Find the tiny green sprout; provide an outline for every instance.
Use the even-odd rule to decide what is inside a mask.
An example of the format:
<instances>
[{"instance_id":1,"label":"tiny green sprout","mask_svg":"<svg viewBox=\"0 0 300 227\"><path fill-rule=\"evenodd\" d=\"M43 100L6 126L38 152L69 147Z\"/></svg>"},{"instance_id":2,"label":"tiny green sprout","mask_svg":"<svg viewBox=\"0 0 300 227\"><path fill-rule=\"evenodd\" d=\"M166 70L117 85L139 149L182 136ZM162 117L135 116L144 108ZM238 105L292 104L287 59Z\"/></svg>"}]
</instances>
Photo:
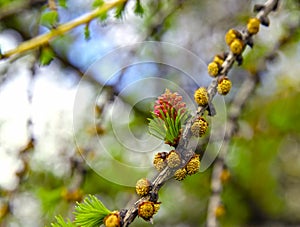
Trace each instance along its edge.
<instances>
[{"instance_id":1,"label":"tiny green sprout","mask_svg":"<svg viewBox=\"0 0 300 227\"><path fill-rule=\"evenodd\" d=\"M87 23L84 28L84 36L86 41L87 39L87 41L91 39L90 31L89 27L89 23Z\"/></svg>"},{"instance_id":2,"label":"tiny green sprout","mask_svg":"<svg viewBox=\"0 0 300 227\"><path fill-rule=\"evenodd\" d=\"M144 10L141 4L140 0L136 0L134 12L135 14L142 17L144 13Z\"/></svg>"},{"instance_id":3,"label":"tiny green sprout","mask_svg":"<svg viewBox=\"0 0 300 227\"><path fill-rule=\"evenodd\" d=\"M77 225L73 223L72 223L68 218L66 222L62 217L63 216L58 215L60 216L57 216L55 217L56 221L56 223L51 223L51 226L54 227L76 227Z\"/></svg>"},{"instance_id":4,"label":"tiny green sprout","mask_svg":"<svg viewBox=\"0 0 300 227\"><path fill-rule=\"evenodd\" d=\"M75 223L80 226L98 227L102 224L104 219L107 215L111 213L111 211L106 208L103 203L94 196L93 195L89 195L82 203L75 203L78 205L76 205L74 213L75 217Z\"/></svg>"},{"instance_id":5,"label":"tiny green sprout","mask_svg":"<svg viewBox=\"0 0 300 227\"><path fill-rule=\"evenodd\" d=\"M40 55L40 65L45 66L45 65L49 65L51 63L55 56L55 54L51 47L49 46L45 46L41 48Z\"/></svg>"},{"instance_id":6,"label":"tiny green sprout","mask_svg":"<svg viewBox=\"0 0 300 227\"><path fill-rule=\"evenodd\" d=\"M50 29L55 28L57 26L59 18L58 13L57 11L47 11L49 12L44 12L41 16L40 20L40 24Z\"/></svg>"},{"instance_id":7,"label":"tiny green sprout","mask_svg":"<svg viewBox=\"0 0 300 227\"><path fill-rule=\"evenodd\" d=\"M123 3L118 6L115 11L115 17L118 19L122 19L124 14L127 3L127 1Z\"/></svg>"}]
</instances>

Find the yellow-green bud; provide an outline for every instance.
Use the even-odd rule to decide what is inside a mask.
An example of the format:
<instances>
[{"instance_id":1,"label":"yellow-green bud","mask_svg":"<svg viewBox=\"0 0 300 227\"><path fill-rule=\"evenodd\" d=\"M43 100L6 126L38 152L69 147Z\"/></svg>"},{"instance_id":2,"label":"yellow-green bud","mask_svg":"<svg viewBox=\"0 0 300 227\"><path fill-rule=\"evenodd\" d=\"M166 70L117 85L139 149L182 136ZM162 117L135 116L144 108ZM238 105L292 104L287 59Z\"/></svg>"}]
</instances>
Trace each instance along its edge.
<instances>
[{"instance_id":1,"label":"yellow-green bud","mask_svg":"<svg viewBox=\"0 0 300 227\"><path fill-rule=\"evenodd\" d=\"M247 30L249 34L253 35L258 33L259 32L260 24L260 20L257 18L250 18L248 21L247 26Z\"/></svg>"},{"instance_id":2,"label":"yellow-green bud","mask_svg":"<svg viewBox=\"0 0 300 227\"><path fill-rule=\"evenodd\" d=\"M214 213L215 213L216 218L220 218L224 216L226 212L224 205L221 204L217 206Z\"/></svg>"},{"instance_id":3,"label":"yellow-green bud","mask_svg":"<svg viewBox=\"0 0 300 227\"><path fill-rule=\"evenodd\" d=\"M205 118L200 118L194 122L191 127L191 131L193 135L193 136L198 137L200 137L205 134L206 131L208 127L208 123L203 119Z\"/></svg>"},{"instance_id":4,"label":"yellow-green bud","mask_svg":"<svg viewBox=\"0 0 300 227\"><path fill-rule=\"evenodd\" d=\"M181 169L176 170L174 174L174 178L179 181L183 180L186 176L187 174L187 170L185 168L181 168Z\"/></svg>"},{"instance_id":5,"label":"yellow-green bud","mask_svg":"<svg viewBox=\"0 0 300 227\"><path fill-rule=\"evenodd\" d=\"M158 203L154 203L154 214L156 214L160 208L160 202Z\"/></svg>"},{"instance_id":6,"label":"yellow-green bud","mask_svg":"<svg viewBox=\"0 0 300 227\"><path fill-rule=\"evenodd\" d=\"M159 203L155 203L150 201L145 201L141 203L140 203L138 207L138 215L145 220L148 221L152 218L154 214L158 211L160 206Z\"/></svg>"},{"instance_id":7,"label":"yellow-green bud","mask_svg":"<svg viewBox=\"0 0 300 227\"><path fill-rule=\"evenodd\" d=\"M225 41L228 46L230 46L232 42L236 39L241 39L242 37L241 33L238 31L234 29L230 29L226 34L225 37Z\"/></svg>"},{"instance_id":8,"label":"yellow-green bud","mask_svg":"<svg viewBox=\"0 0 300 227\"><path fill-rule=\"evenodd\" d=\"M230 171L227 169L223 169L220 176L220 179L223 184L228 182L231 176Z\"/></svg>"},{"instance_id":9,"label":"yellow-green bud","mask_svg":"<svg viewBox=\"0 0 300 227\"><path fill-rule=\"evenodd\" d=\"M118 211L113 211L113 212L109 214L104 218L104 222L102 223L104 223L105 227L120 227L121 225L121 219Z\"/></svg>"},{"instance_id":10,"label":"yellow-green bud","mask_svg":"<svg viewBox=\"0 0 300 227\"><path fill-rule=\"evenodd\" d=\"M216 77L218 74L220 69L220 65L219 64L215 62L212 62L208 64L207 69L209 75L213 77Z\"/></svg>"},{"instance_id":11,"label":"yellow-green bud","mask_svg":"<svg viewBox=\"0 0 300 227\"><path fill-rule=\"evenodd\" d=\"M230 50L231 50L233 54L237 55L241 54L244 48L244 44L242 40L238 39L235 39L235 41L234 39L230 45Z\"/></svg>"},{"instance_id":12,"label":"yellow-green bud","mask_svg":"<svg viewBox=\"0 0 300 227\"><path fill-rule=\"evenodd\" d=\"M154 166L159 172L163 170L167 165L166 161L167 153L165 152L159 152L161 153L157 153L154 158L153 163Z\"/></svg>"},{"instance_id":13,"label":"yellow-green bud","mask_svg":"<svg viewBox=\"0 0 300 227\"><path fill-rule=\"evenodd\" d=\"M208 95L207 91L205 87L201 87L197 89L194 94L194 98L196 103L200 106L204 106L208 104Z\"/></svg>"},{"instance_id":14,"label":"yellow-green bud","mask_svg":"<svg viewBox=\"0 0 300 227\"><path fill-rule=\"evenodd\" d=\"M74 201L81 201L83 197L83 193L81 189L78 188L74 189L68 189L64 188L61 193L62 198L67 201L69 202Z\"/></svg>"},{"instance_id":15,"label":"yellow-green bud","mask_svg":"<svg viewBox=\"0 0 300 227\"><path fill-rule=\"evenodd\" d=\"M174 168L178 167L181 163L180 155L174 150L170 151L167 157L167 164L170 168Z\"/></svg>"},{"instance_id":16,"label":"yellow-green bud","mask_svg":"<svg viewBox=\"0 0 300 227\"><path fill-rule=\"evenodd\" d=\"M186 166L187 174L192 175L198 172L200 168L200 162L199 155L197 154L195 154L190 160Z\"/></svg>"},{"instance_id":17,"label":"yellow-green bud","mask_svg":"<svg viewBox=\"0 0 300 227\"><path fill-rule=\"evenodd\" d=\"M223 78L222 78L218 81L218 85L217 90L219 94L224 95L228 94L231 89L232 85L231 80L230 82L229 78L225 77Z\"/></svg>"},{"instance_id":18,"label":"yellow-green bud","mask_svg":"<svg viewBox=\"0 0 300 227\"><path fill-rule=\"evenodd\" d=\"M224 56L219 55L215 55L213 61L213 62L217 62L216 63L220 65L218 66L222 66L222 65L224 61Z\"/></svg>"},{"instance_id":19,"label":"yellow-green bud","mask_svg":"<svg viewBox=\"0 0 300 227\"><path fill-rule=\"evenodd\" d=\"M138 180L136 184L136 193L141 196L147 195L151 189L151 185L150 181L149 181L145 178L141 178L143 179Z\"/></svg>"}]
</instances>

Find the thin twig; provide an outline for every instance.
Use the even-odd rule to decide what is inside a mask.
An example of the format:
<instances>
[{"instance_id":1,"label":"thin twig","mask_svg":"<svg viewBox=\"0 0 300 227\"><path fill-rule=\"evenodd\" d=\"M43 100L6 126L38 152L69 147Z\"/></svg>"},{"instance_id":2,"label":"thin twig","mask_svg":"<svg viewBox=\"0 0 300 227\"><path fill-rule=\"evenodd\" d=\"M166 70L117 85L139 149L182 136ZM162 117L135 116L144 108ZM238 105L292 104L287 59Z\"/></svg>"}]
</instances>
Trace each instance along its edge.
<instances>
[{"instance_id":1,"label":"thin twig","mask_svg":"<svg viewBox=\"0 0 300 227\"><path fill-rule=\"evenodd\" d=\"M212 173L212 179L211 184L212 194L210 198L208 208L207 223L207 227L214 227L218 226L216 217L215 212L216 208L221 204L220 192L222 191L222 183L220 177L222 172L225 167L225 158L228 152L231 139L234 134L236 130L237 124L237 120L241 113L243 107L246 102L255 89L257 84L257 77L251 76L246 79L237 93L233 101L229 110L227 125L224 139L222 142L222 146L218 155L218 157L214 165Z\"/></svg>"},{"instance_id":2,"label":"thin twig","mask_svg":"<svg viewBox=\"0 0 300 227\"><path fill-rule=\"evenodd\" d=\"M150 25L145 38L143 39L145 40L149 40L152 38L156 40L156 41L160 41L162 36L165 32L165 30L164 28L167 21L168 20L179 10L183 7L184 1L185 0L177 0L173 5L169 11L167 12L157 14L157 9L154 10L153 14L148 17L152 19L159 17L159 21L156 20L155 22Z\"/></svg>"},{"instance_id":3,"label":"thin twig","mask_svg":"<svg viewBox=\"0 0 300 227\"><path fill-rule=\"evenodd\" d=\"M104 4L100 7L94 10L89 13L82 16L71 21L61 25L47 33L33 38L20 44L19 46L13 49L3 53L0 57L0 59L3 58L8 58L12 56L13 55L20 54L27 51L31 50L48 43L58 36L64 34L69 31L80 25L88 23L102 14L128 1L129 0L117 0L117 1L106 3Z\"/></svg>"}]
</instances>

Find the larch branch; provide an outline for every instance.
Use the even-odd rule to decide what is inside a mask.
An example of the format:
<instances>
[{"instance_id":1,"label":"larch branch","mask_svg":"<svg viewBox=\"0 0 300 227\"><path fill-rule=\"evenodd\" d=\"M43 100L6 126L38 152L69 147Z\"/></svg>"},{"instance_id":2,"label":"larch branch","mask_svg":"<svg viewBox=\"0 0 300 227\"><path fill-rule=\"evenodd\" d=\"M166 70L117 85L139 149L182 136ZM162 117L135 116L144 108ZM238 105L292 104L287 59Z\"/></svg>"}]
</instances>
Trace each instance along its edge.
<instances>
[{"instance_id":1,"label":"larch branch","mask_svg":"<svg viewBox=\"0 0 300 227\"><path fill-rule=\"evenodd\" d=\"M127 210L123 210L123 221L122 226L129 226L130 222L131 224L138 214L138 206L141 202L146 201L151 201L156 202L158 198L158 192L165 182L171 178L176 171L167 167L157 175L152 181L152 189L149 194L141 198L132 205L132 207ZM187 123L183 131L181 138L177 147L176 151L180 153L182 158L182 167L187 163L194 153L194 151L188 148L192 147L191 140L192 135L191 132L191 127L194 120L202 116L209 107L209 105L204 106L200 106L195 114ZM243 90L239 92L245 93L240 97L236 97L234 104L236 106L232 110L232 116L238 114L241 108L249 95L253 90L255 88L256 80L248 79L243 86ZM264 20L268 20L267 17L269 13L277 8L278 4L278 0L268 0L258 11L257 18ZM234 54L230 51L222 65L222 70L220 76L226 75L232 67L238 56ZM210 102L211 102L217 92L218 78L214 78L208 88L208 94ZM242 38L244 43L252 42L252 35L245 29L242 33ZM227 137L230 138L234 131L234 124L230 124L232 125L228 125L227 132ZM223 150L227 149L230 140L228 138L227 144L223 144ZM222 151L219 157L222 157Z\"/></svg>"}]
</instances>

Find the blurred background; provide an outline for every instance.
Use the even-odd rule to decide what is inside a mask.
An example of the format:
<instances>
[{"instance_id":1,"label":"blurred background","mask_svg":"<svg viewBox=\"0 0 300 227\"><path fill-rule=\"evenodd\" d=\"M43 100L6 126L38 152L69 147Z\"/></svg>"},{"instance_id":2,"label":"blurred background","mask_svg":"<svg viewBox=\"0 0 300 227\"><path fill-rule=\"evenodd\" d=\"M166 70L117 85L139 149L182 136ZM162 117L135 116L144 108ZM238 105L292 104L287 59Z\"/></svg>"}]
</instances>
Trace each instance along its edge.
<instances>
[{"instance_id":1,"label":"blurred background","mask_svg":"<svg viewBox=\"0 0 300 227\"><path fill-rule=\"evenodd\" d=\"M249 17L256 15L252 11L254 4L265 1L236 0L217 1L175 0L145 0L140 2L145 9L142 17L134 14L134 1L129 2L120 20L114 17L114 11L110 12L106 20L97 19L86 25L79 26L71 31L54 39L46 46L32 50L17 58L0 59L0 226L48 226L55 221L55 215L72 218L75 202L80 201L88 194L96 194L110 210L128 208L137 198L134 187L136 181L142 177L153 178L156 172L151 163L155 153L172 150L169 146L149 135L147 125L155 99L167 88L182 95L189 108L194 111L193 92L200 86L208 86L211 80L206 71L206 66L216 54L227 50L223 35L231 28L243 29ZM217 96L214 102L218 115L208 121L219 123L221 131L226 125L227 107L245 78L254 74L259 76L260 81L254 94L250 97L238 122L238 131L232 140L226 161L231 177L225 184L221 195L225 211L218 217L222 226L300 226L300 79L299 75L300 67L300 0L287 0L281 2L278 10L270 15L270 27L261 27L260 32L254 37L255 44L251 51L248 46L244 53L244 63L240 66L235 65L228 75L234 84L231 93L224 98ZM154 218L154 226L205 226L208 201L210 197L211 166L181 182L170 180L160 191L161 209ZM0 46L2 53L11 50L24 41L50 30L42 21L44 14L49 11L46 0L0 0ZM58 1L57 10L61 25L93 10L94 1L68 0L63 8L64 1ZM54 58L49 64L41 65L47 52ZM151 225L138 218L131 226L148 226ZM205 150L219 149L222 141L215 141L216 145Z\"/></svg>"}]
</instances>

